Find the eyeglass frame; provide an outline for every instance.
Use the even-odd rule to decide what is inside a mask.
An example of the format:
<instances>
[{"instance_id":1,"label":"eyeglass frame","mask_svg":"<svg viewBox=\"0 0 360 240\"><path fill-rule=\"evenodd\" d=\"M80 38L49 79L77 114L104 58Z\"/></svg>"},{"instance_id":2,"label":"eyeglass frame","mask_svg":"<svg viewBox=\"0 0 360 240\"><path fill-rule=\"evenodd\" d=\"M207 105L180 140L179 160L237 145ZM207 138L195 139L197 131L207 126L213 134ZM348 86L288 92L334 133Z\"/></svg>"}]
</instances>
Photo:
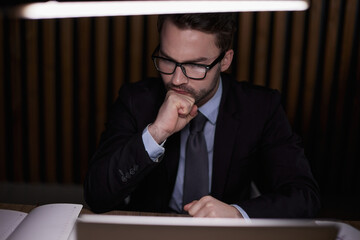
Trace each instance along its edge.
<instances>
[{"instance_id":1,"label":"eyeglass frame","mask_svg":"<svg viewBox=\"0 0 360 240\"><path fill-rule=\"evenodd\" d=\"M157 71L163 74L167 75L171 75L175 73L177 67L181 67L180 68L185 76L190 79L195 80L203 80L206 78L208 70L209 71L210 70L221 61L224 57L226 53L226 51L223 51L212 63L208 65L189 62L185 62L181 63L175 61L171 59L159 56L155 56L155 53L159 51L160 46L158 46L154 51L151 57L152 57L153 62ZM204 67L205 69L204 77L200 78L194 78L190 77L187 75L185 67L184 68L183 64L190 64L195 65L200 67ZM159 70L155 61L156 58L165 60L171 62L175 64L175 66L172 72L170 73L166 73Z\"/></svg>"}]
</instances>

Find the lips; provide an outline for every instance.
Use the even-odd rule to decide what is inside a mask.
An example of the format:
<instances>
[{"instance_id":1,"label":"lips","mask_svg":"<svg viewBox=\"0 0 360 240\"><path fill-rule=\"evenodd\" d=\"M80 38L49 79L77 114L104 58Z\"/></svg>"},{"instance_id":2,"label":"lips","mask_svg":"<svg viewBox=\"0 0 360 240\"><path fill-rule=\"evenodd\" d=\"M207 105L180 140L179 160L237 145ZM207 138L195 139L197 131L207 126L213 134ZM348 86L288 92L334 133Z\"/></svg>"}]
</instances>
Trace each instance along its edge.
<instances>
[{"instance_id":1,"label":"lips","mask_svg":"<svg viewBox=\"0 0 360 240\"><path fill-rule=\"evenodd\" d=\"M185 95L191 95L189 92L181 89L176 89L172 88L171 90L172 90L177 93Z\"/></svg>"}]
</instances>

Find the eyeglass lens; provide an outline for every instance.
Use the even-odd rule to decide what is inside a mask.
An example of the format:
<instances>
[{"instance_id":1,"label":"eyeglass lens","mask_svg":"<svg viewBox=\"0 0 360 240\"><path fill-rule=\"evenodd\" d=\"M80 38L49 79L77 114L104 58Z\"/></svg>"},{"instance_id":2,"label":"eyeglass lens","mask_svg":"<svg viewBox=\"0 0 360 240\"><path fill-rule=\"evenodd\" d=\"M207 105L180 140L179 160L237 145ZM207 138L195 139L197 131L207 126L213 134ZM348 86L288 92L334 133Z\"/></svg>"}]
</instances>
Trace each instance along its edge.
<instances>
[{"instance_id":1,"label":"eyeglass lens","mask_svg":"<svg viewBox=\"0 0 360 240\"><path fill-rule=\"evenodd\" d=\"M186 64L188 63L183 64L179 64L167 59L156 57L155 56L154 60L156 67L161 73L168 74L172 74L175 72L177 65L179 65L181 68L183 72L187 77L197 79L201 79L205 77L207 69L203 66L194 64Z\"/></svg>"}]
</instances>

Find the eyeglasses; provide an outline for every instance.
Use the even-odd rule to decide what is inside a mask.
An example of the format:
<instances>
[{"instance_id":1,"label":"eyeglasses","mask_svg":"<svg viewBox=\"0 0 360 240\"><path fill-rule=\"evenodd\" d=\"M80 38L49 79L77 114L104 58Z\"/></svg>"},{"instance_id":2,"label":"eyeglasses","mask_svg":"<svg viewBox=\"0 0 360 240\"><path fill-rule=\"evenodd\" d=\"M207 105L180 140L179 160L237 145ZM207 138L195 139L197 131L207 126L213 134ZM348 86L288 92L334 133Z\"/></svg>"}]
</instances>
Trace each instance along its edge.
<instances>
[{"instance_id":1,"label":"eyeglasses","mask_svg":"<svg viewBox=\"0 0 360 240\"><path fill-rule=\"evenodd\" d=\"M166 58L158 56L155 56L155 53L158 52L159 48L158 46L152 55L152 59L157 70L158 71L163 74L170 75L174 73L177 67L180 67L184 75L188 78L195 80L203 80L206 76L208 71L212 68L219 62L222 60L225 55L225 52L222 52L210 65L200 64L188 62L183 63L179 63L173 60Z\"/></svg>"}]
</instances>

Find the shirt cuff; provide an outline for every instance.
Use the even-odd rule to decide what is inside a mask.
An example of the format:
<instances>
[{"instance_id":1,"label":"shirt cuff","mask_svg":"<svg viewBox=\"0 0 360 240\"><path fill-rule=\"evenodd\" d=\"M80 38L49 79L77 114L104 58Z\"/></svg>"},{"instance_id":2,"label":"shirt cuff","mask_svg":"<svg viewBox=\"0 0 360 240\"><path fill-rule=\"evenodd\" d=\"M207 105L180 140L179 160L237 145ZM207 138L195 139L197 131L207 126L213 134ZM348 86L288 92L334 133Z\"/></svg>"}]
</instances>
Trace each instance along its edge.
<instances>
[{"instance_id":1,"label":"shirt cuff","mask_svg":"<svg viewBox=\"0 0 360 240\"><path fill-rule=\"evenodd\" d=\"M155 162L159 162L159 158L164 154L165 150L165 149L163 146L165 142L165 141L160 145L155 141L151 135L148 130L148 129L149 124L143 131L142 135L142 139L146 150L151 160L152 160Z\"/></svg>"},{"instance_id":2,"label":"shirt cuff","mask_svg":"<svg viewBox=\"0 0 360 240\"><path fill-rule=\"evenodd\" d=\"M246 222L251 222L251 220L247 213L246 213L244 209L243 209L239 206L235 204L232 204L232 206L234 206L240 213L243 217Z\"/></svg>"}]
</instances>

